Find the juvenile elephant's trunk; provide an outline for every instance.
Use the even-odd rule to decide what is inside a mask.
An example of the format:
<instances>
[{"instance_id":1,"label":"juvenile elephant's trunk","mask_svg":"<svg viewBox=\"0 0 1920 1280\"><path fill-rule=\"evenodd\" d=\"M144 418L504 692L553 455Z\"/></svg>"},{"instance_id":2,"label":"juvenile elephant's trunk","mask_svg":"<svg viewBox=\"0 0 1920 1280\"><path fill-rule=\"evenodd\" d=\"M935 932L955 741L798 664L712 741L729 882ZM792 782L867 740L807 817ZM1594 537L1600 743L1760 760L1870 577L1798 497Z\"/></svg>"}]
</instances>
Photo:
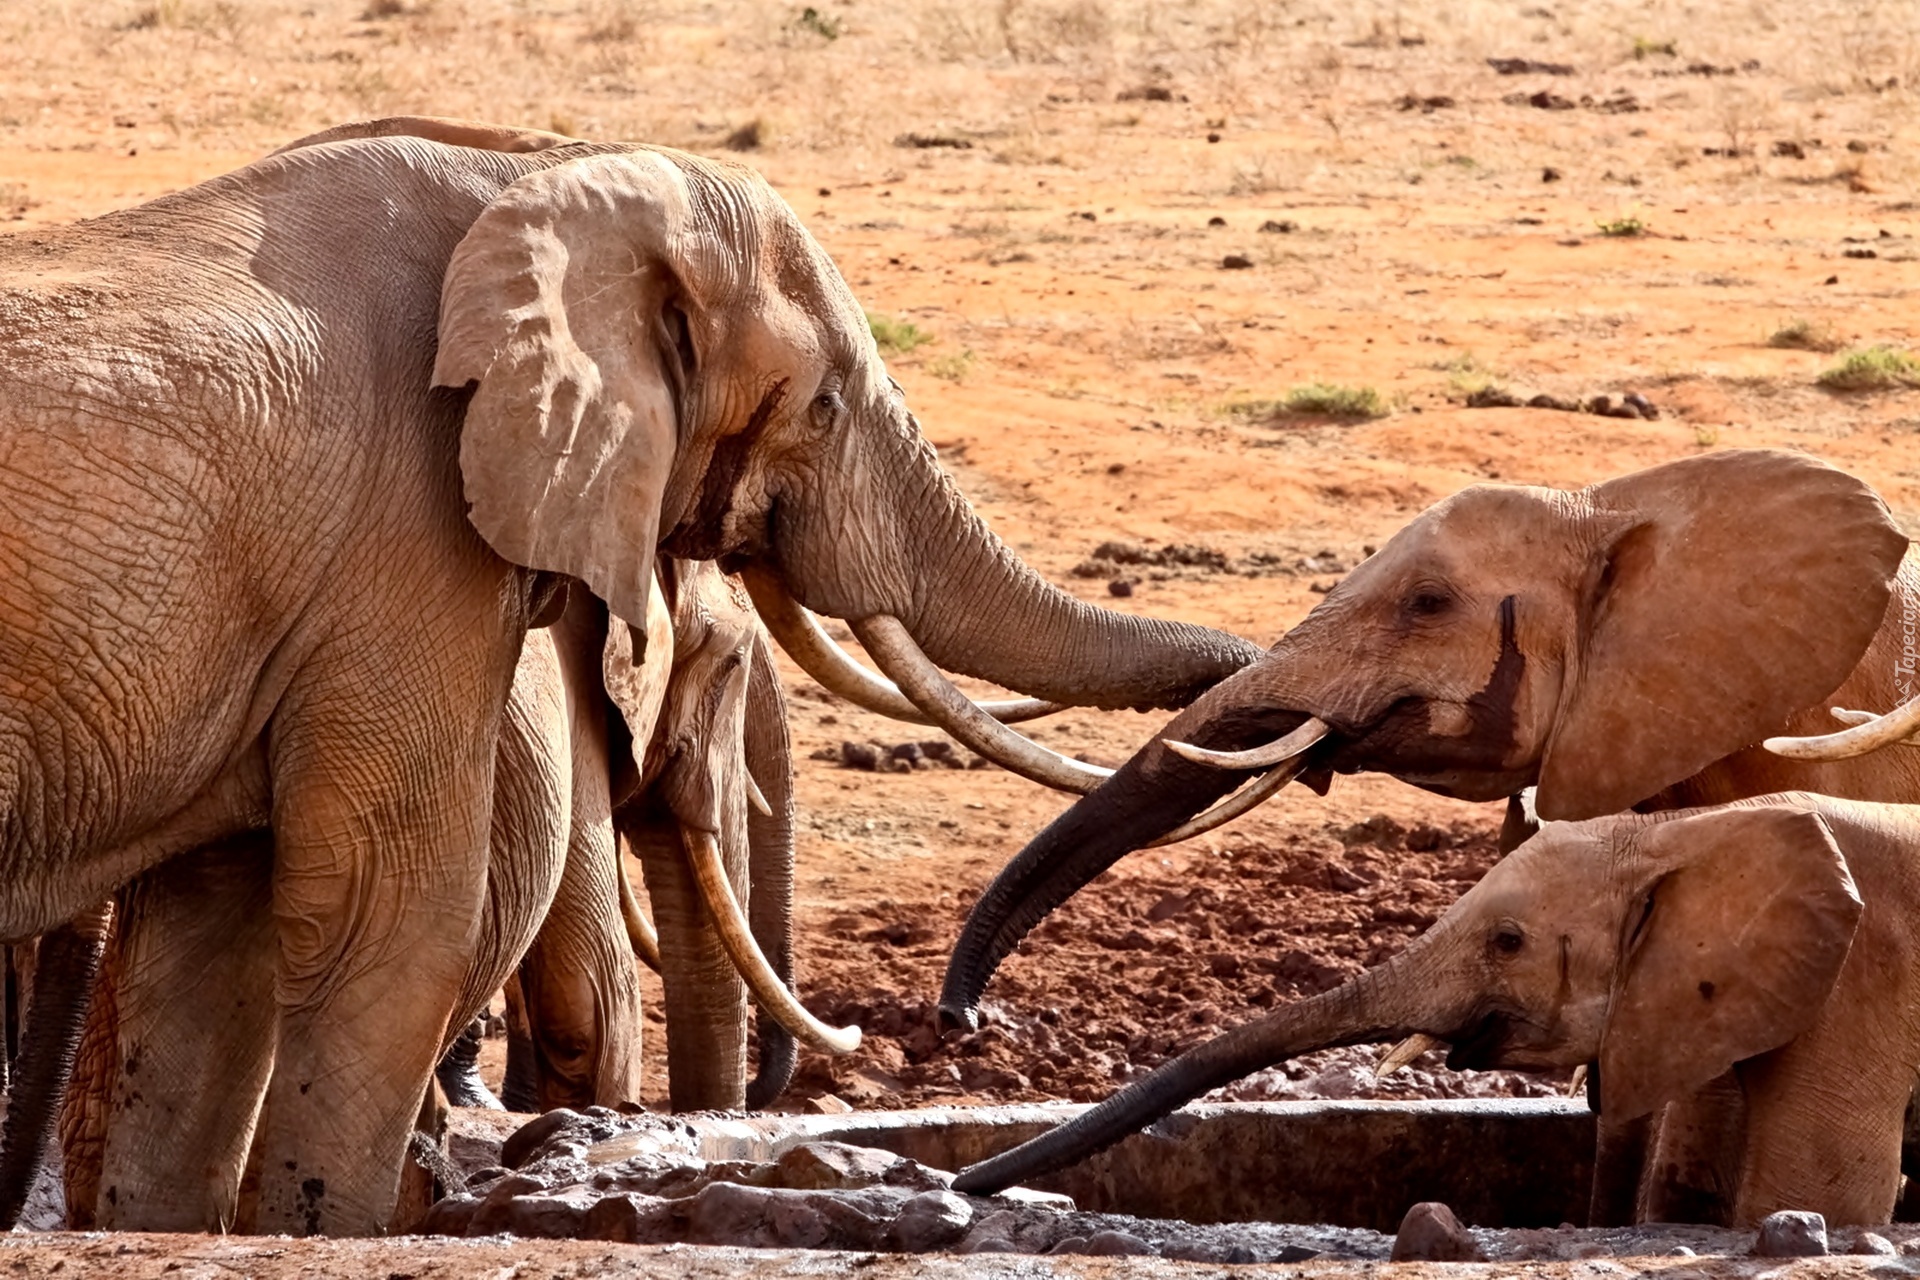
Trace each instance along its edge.
<instances>
[{"instance_id":1,"label":"juvenile elephant's trunk","mask_svg":"<svg viewBox=\"0 0 1920 1280\"><path fill-rule=\"evenodd\" d=\"M1399 1000L1383 998L1377 984L1389 978L1392 962L1334 989L1283 1008L1196 1047L1070 1121L1007 1152L967 1168L954 1180L954 1189L966 1194L988 1195L1074 1163L1122 1139L1200 1095L1253 1072L1308 1052L1398 1036L1406 1031Z\"/></svg>"},{"instance_id":2,"label":"juvenile elephant's trunk","mask_svg":"<svg viewBox=\"0 0 1920 1280\"><path fill-rule=\"evenodd\" d=\"M756 637L752 648L743 746L745 769L767 803L767 813L748 807L749 919L754 938L783 986L794 987L793 896L795 849L791 748L785 706L773 657L763 637ZM780 1096L790 1083L797 1064L797 1046L792 1034L762 1006L757 1013L758 1053L755 1076L747 1085L745 1098L748 1109L763 1109Z\"/></svg>"},{"instance_id":3,"label":"juvenile elephant's trunk","mask_svg":"<svg viewBox=\"0 0 1920 1280\"><path fill-rule=\"evenodd\" d=\"M111 924L113 907L107 902L45 935L39 942L32 999L0 1143L0 1230L16 1226L27 1196L44 1163L79 1045L95 980Z\"/></svg>"},{"instance_id":4,"label":"juvenile elephant's trunk","mask_svg":"<svg viewBox=\"0 0 1920 1280\"><path fill-rule=\"evenodd\" d=\"M971 1029L978 1025L977 1003L998 965L1041 920L1120 858L1171 831L1242 782L1249 774L1191 762L1165 747L1169 738L1213 749L1236 750L1265 743L1288 732L1306 719L1304 713L1267 710L1257 704L1238 705L1236 678L1217 687L1176 718L1099 789L1078 802L1043 830L1000 872L973 907L950 959L939 1009L943 1024Z\"/></svg>"}]
</instances>

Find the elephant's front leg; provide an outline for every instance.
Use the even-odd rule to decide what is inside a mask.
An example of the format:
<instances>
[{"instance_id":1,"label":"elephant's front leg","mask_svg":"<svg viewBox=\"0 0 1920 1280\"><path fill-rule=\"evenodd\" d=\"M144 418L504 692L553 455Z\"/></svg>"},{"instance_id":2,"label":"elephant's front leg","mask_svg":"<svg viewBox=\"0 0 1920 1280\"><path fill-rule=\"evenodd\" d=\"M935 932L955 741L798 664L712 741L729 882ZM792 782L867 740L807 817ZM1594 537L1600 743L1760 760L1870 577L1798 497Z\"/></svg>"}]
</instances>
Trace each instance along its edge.
<instances>
[{"instance_id":1,"label":"elephant's front leg","mask_svg":"<svg viewBox=\"0 0 1920 1280\"><path fill-rule=\"evenodd\" d=\"M280 937L275 993L279 1019L275 1061L255 1150L260 1171L257 1230L298 1234L380 1234L391 1221L405 1149L471 959L485 887L488 813L496 717L505 697L504 671L491 712L484 688L435 697L350 684L348 693L304 699L298 723L276 728L273 765L275 857L272 913Z\"/></svg>"},{"instance_id":2,"label":"elephant's front leg","mask_svg":"<svg viewBox=\"0 0 1920 1280\"><path fill-rule=\"evenodd\" d=\"M75 1091L100 1092L92 1072L108 1073L98 1174L90 1180L83 1169L67 1169L71 1222L125 1230L215 1232L234 1226L241 1180L274 1049L273 979L277 943L270 911L272 844L263 832L185 854L142 877L122 895L109 989L96 994L101 1037L112 1048L76 1071Z\"/></svg>"}]
</instances>

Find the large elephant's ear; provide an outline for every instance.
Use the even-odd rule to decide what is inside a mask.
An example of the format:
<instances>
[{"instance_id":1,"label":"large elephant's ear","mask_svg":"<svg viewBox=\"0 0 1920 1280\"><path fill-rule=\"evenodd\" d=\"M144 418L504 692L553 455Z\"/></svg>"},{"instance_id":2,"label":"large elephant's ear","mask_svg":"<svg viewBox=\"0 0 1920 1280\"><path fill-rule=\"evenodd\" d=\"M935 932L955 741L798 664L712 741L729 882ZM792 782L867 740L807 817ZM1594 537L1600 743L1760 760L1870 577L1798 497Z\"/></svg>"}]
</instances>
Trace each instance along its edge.
<instances>
[{"instance_id":1,"label":"large elephant's ear","mask_svg":"<svg viewBox=\"0 0 1920 1280\"><path fill-rule=\"evenodd\" d=\"M1543 820L1583 819L1627 809L1721 758L1783 729L1789 716L1837 689L1859 661L1882 622L1908 541L1878 496L1860 480L1804 456L1764 449L1716 453L1656 467L1596 486L1579 495L1591 518L1594 552L1585 587L1582 621L1554 729L1542 759L1536 803Z\"/></svg>"},{"instance_id":2,"label":"large elephant's ear","mask_svg":"<svg viewBox=\"0 0 1920 1280\"><path fill-rule=\"evenodd\" d=\"M1845 961L1863 907L1850 872L1826 822L1814 812L1778 805L1715 809L1643 828L1641 852L1659 876L1636 901L1627 904L1622 953L1599 1054L1601 1107L1609 1121L1629 1120L1703 1085L1740 1061L1782 1045L1815 1023Z\"/></svg>"},{"instance_id":3,"label":"large elephant's ear","mask_svg":"<svg viewBox=\"0 0 1920 1280\"><path fill-rule=\"evenodd\" d=\"M579 577L623 621L643 629L662 501L679 440L679 412L696 360L687 312L699 248L687 180L679 166L656 152L587 157L529 175L508 187L483 210L453 254L443 285L434 385L457 387L477 382L465 419L459 458L472 523L494 551L517 564Z\"/></svg>"}]
</instances>

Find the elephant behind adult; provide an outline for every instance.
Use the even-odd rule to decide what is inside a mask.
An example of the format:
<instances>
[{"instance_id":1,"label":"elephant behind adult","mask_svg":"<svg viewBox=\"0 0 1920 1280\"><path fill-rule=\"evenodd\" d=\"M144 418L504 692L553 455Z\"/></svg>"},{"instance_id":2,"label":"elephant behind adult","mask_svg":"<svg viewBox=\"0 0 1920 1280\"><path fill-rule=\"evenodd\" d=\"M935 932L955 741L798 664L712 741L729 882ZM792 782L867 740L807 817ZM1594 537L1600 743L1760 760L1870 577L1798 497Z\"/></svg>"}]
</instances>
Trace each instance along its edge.
<instances>
[{"instance_id":1,"label":"elephant behind adult","mask_svg":"<svg viewBox=\"0 0 1920 1280\"><path fill-rule=\"evenodd\" d=\"M664 987L670 1098L675 1111L764 1107L784 1090L795 1066L795 1030L813 1047L848 1046L849 1034L821 1026L793 997L793 778L785 705L769 639L740 588L708 562L663 561L660 568L662 626L636 647L619 627L606 635L602 671L613 700L607 707L608 740L597 754L611 758L611 822L595 826L618 835L642 860L653 912L653 948ZM617 860L584 861L593 886L561 898L517 971L515 997L526 1034L510 1038L506 1098L510 1105L532 1109L639 1101L638 1090L608 1099L592 1053L613 1010L602 1007L597 975L629 951L626 939L597 922L626 893ZM758 1069L749 1080L746 1021L750 990L759 1002ZM620 731L626 722L654 725L642 743ZM621 716L615 708L643 704L650 714ZM627 897L629 921L638 907Z\"/></svg>"},{"instance_id":2,"label":"elephant behind adult","mask_svg":"<svg viewBox=\"0 0 1920 1280\"><path fill-rule=\"evenodd\" d=\"M175 855L268 827L273 837L275 1047L258 1134L263 1230L377 1232L388 1222L403 1150L480 927L494 740L541 570L581 578L622 622L641 626L655 552L759 562L778 586L871 637L920 703L978 737L993 731L955 708L926 658L1039 697L1103 706L1177 705L1252 658L1251 647L1220 634L1097 611L1045 584L992 536L941 471L881 365L858 305L791 211L750 170L647 147L568 145L511 153L394 136L309 145L134 209L0 243L0 825L0 939L51 930ZM993 738L1025 768L1085 779L1085 771Z\"/></svg>"},{"instance_id":3,"label":"elephant behind adult","mask_svg":"<svg viewBox=\"0 0 1920 1280\"><path fill-rule=\"evenodd\" d=\"M1597 1060L1598 1108L1608 1121L1642 1118L1730 1073L1743 1104L1728 1136L1687 1181L1730 1189L1732 1222L1746 1226L1779 1209L1814 1210L1835 1226L1888 1222L1899 1186L1903 1120L1920 1043L1920 809L1790 793L1716 807L1552 824L1495 867L1405 951L1333 989L1294 1003L1195 1048L1060 1128L961 1174L955 1189L983 1195L1084 1157L1220 1084L1315 1049L1422 1034L1451 1044L1449 1067L1543 1069ZM1634 1221L1692 1221L1693 1205L1668 1199L1669 1185L1655 1181L1633 1211ZM1701 1153L1667 1145L1661 1133L1660 1159L1694 1159Z\"/></svg>"}]
</instances>

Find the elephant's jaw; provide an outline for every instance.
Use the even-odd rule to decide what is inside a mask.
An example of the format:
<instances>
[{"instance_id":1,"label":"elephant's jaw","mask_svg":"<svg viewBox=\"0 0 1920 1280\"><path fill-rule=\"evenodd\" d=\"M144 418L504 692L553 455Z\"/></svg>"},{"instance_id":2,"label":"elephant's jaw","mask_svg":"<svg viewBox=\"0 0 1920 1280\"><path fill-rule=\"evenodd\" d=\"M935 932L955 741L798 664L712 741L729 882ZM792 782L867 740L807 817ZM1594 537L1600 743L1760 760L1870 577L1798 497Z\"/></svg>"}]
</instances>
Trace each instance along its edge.
<instances>
[{"instance_id":1,"label":"elephant's jaw","mask_svg":"<svg viewBox=\"0 0 1920 1280\"><path fill-rule=\"evenodd\" d=\"M1385 773L1408 784L1450 798L1476 802L1500 800L1538 782L1538 754L1521 749L1509 726L1486 724L1470 704L1410 697L1391 703L1378 716L1353 728L1338 724L1316 751L1310 768L1323 774ZM1303 772L1302 779L1312 785L1313 779Z\"/></svg>"}]
</instances>

